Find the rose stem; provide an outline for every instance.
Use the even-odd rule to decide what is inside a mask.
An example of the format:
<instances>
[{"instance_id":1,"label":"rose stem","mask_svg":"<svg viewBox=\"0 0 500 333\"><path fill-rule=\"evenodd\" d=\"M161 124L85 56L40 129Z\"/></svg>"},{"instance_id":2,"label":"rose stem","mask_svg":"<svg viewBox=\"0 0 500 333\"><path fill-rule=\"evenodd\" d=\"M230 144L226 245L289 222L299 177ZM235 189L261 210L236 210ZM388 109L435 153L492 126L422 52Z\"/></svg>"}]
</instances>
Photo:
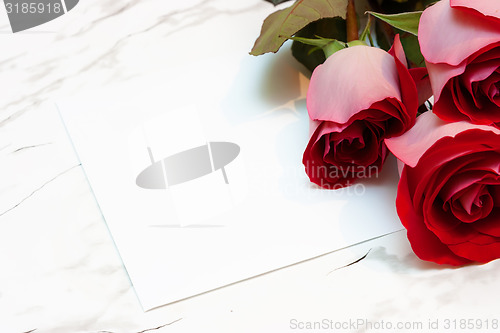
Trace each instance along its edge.
<instances>
[{"instance_id":1,"label":"rose stem","mask_svg":"<svg viewBox=\"0 0 500 333\"><path fill-rule=\"evenodd\" d=\"M346 15L347 35L347 42L354 41L352 40L357 40L359 37L358 32L358 28L356 12L355 5L355 0L348 0L347 11Z\"/></svg>"}]
</instances>

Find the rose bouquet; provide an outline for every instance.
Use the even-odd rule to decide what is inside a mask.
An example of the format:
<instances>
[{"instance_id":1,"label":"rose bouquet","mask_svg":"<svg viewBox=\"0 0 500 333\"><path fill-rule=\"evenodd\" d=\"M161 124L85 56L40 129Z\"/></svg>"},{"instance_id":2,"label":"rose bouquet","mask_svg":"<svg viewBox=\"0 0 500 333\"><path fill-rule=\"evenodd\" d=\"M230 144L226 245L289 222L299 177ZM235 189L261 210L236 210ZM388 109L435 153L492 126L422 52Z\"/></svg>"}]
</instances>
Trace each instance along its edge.
<instances>
[{"instance_id":1,"label":"rose bouquet","mask_svg":"<svg viewBox=\"0 0 500 333\"><path fill-rule=\"evenodd\" d=\"M442 264L461 265L477 262L485 263L500 257L500 3L490 0L442 0L438 1L410 0L369 0L364 5L367 13L359 13L353 0L297 0L293 5L270 15L265 21L251 54L257 55L268 52L276 52L287 39L293 39L292 51L294 56L312 71L307 97L307 107L311 124L310 139L302 157L305 171L312 182L323 188L335 189L352 185L380 169L390 152L397 157L400 168L400 177L395 205L414 252L422 259ZM358 19L365 17L366 24L359 36Z\"/></svg>"}]
</instances>

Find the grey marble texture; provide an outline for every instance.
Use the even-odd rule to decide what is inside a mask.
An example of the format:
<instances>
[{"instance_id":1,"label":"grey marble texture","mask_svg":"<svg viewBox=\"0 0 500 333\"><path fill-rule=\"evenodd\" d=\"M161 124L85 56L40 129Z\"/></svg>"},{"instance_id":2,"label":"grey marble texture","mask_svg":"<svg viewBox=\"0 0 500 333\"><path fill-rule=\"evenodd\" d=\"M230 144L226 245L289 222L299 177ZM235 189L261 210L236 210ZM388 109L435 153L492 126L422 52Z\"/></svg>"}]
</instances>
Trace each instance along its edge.
<instances>
[{"instance_id":1,"label":"grey marble texture","mask_svg":"<svg viewBox=\"0 0 500 333\"><path fill-rule=\"evenodd\" d=\"M3 6L0 24L0 86L1 90L0 109L0 332L102 332L275 332L314 331L308 325L316 326L316 331L338 331L369 332L380 328L381 322L394 324L393 328L379 331L424 332L447 331L445 325L464 319L480 320L488 323L500 319L498 292L500 286L500 262L456 269L439 267L421 261L413 254L403 231L392 234L147 312L141 308L83 172L52 103L56 99L126 81L141 75L153 74L166 63L188 64L197 59L227 50L249 50L259 33L262 20L277 8L262 0L189 0L183 1L149 0L82 0L73 10L51 23L16 34L11 33ZM396 329L396 323L421 323L422 328ZM287 52L274 55L275 59L294 61ZM267 96L280 105L288 103L285 92L282 98ZM351 325L366 320L365 325Z\"/></svg>"}]
</instances>

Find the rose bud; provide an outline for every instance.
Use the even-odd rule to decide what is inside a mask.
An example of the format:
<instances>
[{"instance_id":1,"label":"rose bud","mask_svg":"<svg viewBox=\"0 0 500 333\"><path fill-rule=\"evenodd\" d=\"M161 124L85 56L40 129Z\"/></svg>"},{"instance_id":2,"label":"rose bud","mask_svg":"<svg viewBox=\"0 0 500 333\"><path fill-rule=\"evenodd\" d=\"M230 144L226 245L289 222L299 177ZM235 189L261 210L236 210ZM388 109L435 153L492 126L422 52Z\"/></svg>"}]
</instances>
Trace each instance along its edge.
<instances>
[{"instance_id":1,"label":"rose bud","mask_svg":"<svg viewBox=\"0 0 500 333\"><path fill-rule=\"evenodd\" d=\"M500 127L500 14L498 1L488 0L442 0L431 6L424 11L420 19L418 35L422 53L426 61L434 95L435 103L433 110L442 120L453 121L467 120L477 124L490 124Z\"/></svg>"},{"instance_id":2,"label":"rose bud","mask_svg":"<svg viewBox=\"0 0 500 333\"><path fill-rule=\"evenodd\" d=\"M311 137L303 156L303 163L307 174L312 182L324 188L335 189L351 185L358 179L377 175L388 153L384 142L385 138L401 135L414 125L417 111L418 99L416 86L407 67L404 52L398 35L389 54L378 48L361 45L340 50L332 55L321 65L316 68L312 75L307 95L307 107L311 122Z\"/></svg>"},{"instance_id":3,"label":"rose bud","mask_svg":"<svg viewBox=\"0 0 500 333\"><path fill-rule=\"evenodd\" d=\"M484 125L476 125L465 121L448 123L440 119L430 111L417 118L415 126L402 136L386 140L387 147L404 164L398 186L396 202L397 212L402 223L407 230L407 236L416 255L422 259L440 264L461 265L473 262L485 263L500 257L500 130L492 126Z\"/></svg>"}]
</instances>

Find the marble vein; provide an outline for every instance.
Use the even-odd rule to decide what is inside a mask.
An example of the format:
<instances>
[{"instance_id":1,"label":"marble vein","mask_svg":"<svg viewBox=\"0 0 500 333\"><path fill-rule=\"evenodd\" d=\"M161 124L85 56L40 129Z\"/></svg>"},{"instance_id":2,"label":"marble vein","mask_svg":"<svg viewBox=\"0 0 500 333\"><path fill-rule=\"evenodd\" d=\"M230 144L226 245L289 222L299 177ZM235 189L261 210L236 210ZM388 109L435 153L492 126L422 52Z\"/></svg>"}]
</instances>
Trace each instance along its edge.
<instances>
[{"instance_id":1,"label":"marble vein","mask_svg":"<svg viewBox=\"0 0 500 333\"><path fill-rule=\"evenodd\" d=\"M61 63L69 65L70 60L66 57L66 53L72 53L71 47L66 46L66 42L72 38L81 38L100 29L100 25L133 10L144 2L132 1L108 13L104 8L102 15L95 20L85 25L72 34L63 36L56 34L54 41L55 49L59 50L59 56L47 58L42 55L42 60L32 64L27 71L22 73L23 82L20 90L21 94L0 107L3 113L9 113L0 122L0 128L11 122L30 110L34 109L42 103L48 100L61 89L77 91L80 84L77 79L90 71L97 71L102 72L106 66L101 66L108 63L114 64L108 81L120 79L121 71L115 69L119 63L116 59L123 51L123 47L129 46L131 39L163 27L165 31L160 32L163 38L176 34L188 28L192 28L216 19L222 15L230 16L248 12L260 8L261 4L257 3L249 6L235 9L217 8L217 1L211 0L204 0L186 8L170 11L143 27L124 28L110 46L106 47L92 48L88 45L75 50L76 58L70 62L81 65L69 71L60 71ZM0 62L0 71L6 70L10 59ZM25 53L16 57L18 61L29 60L29 54ZM35 83L28 86L27 82ZM84 61L77 61L80 57Z\"/></svg>"},{"instance_id":2,"label":"marble vein","mask_svg":"<svg viewBox=\"0 0 500 333\"><path fill-rule=\"evenodd\" d=\"M81 165L82 164L77 164L64 171L63 171L44 183L39 187L32 191L29 195L25 197L15 205L1 213L0 212L0 217L4 216L4 215L18 207L23 203L30 198L36 193L55 180L61 176L67 173L73 169Z\"/></svg>"},{"instance_id":3,"label":"marble vein","mask_svg":"<svg viewBox=\"0 0 500 333\"><path fill-rule=\"evenodd\" d=\"M137 333L143 333L160 330L161 329L168 326L172 325L177 322L178 322L184 318L179 318L169 323L152 328L146 329L136 332ZM109 331L101 331L103 330L96 332L98 333L115 333L117 332Z\"/></svg>"},{"instance_id":4,"label":"marble vein","mask_svg":"<svg viewBox=\"0 0 500 333\"><path fill-rule=\"evenodd\" d=\"M36 106L49 99L52 93L54 93L65 84L68 84L68 80L80 76L93 68L103 60L108 58L112 58L119 54L122 45L130 38L148 31L165 22L171 16L182 15L190 12L197 8L197 4L184 10L176 11L161 17L158 22L150 26L143 30L130 32L125 29L123 31L124 36L120 38L108 49L100 48L97 55L91 53L88 47L75 53L83 58L92 59L86 64L82 61L82 66L78 69L68 73L59 71L60 64L67 61L64 56L69 50L64 44L69 38L81 38L90 30L94 31L99 30L99 22L103 22L133 8L141 2L139 1L133 1L111 13L105 14L94 21L89 23L83 28L76 33L71 35L62 37L59 34L55 39L56 49L60 49L62 54L33 64L23 74L23 76L28 76L26 81L36 83L32 85L22 84L22 93L17 95L17 99L12 99L1 107L4 112L10 108L14 109L10 114L0 121L0 128L16 119L28 111L36 108ZM8 70L7 65L12 60L22 61L29 57L29 54L24 53L0 62L0 71ZM44 84L37 84L41 78L48 78ZM38 87L36 90L32 89Z\"/></svg>"},{"instance_id":5,"label":"marble vein","mask_svg":"<svg viewBox=\"0 0 500 333\"><path fill-rule=\"evenodd\" d=\"M131 39L152 31L168 23L172 23L175 27L162 34L164 38L177 33L182 30L199 25L215 18L220 15L234 15L246 12L254 9L260 7L260 5L253 5L249 7L238 10L221 10L207 5L213 2L212 0L206 0L182 10L172 11L158 18L157 22L141 30L127 34L116 41L116 43L109 49L96 58L81 70L81 73L91 69L97 64L107 58L116 56L119 52L121 47L126 44ZM131 6L124 6L115 12L116 14L126 11ZM109 17L114 16L110 14ZM100 19L95 22L100 21Z\"/></svg>"},{"instance_id":6,"label":"marble vein","mask_svg":"<svg viewBox=\"0 0 500 333\"><path fill-rule=\"evenodd\" d=\"M47 142L49 143L44 143L33 145L21 147L13 151L12 153L17 153L24 150L29 149L35 148L43 146L52 144L52 142Z\"/></svg>"},{"instance_id":7,"label":"marble vein","mask_svg":"<svg viewBox=\"0 0 500 333\"><path fill-rule=\"evenodd\" d=\"M141 307L83 173L70 171L78 166L65 132L60 131L59 117L43 111L47 102L122 82L136 76L148 75L171 65L185 65L216 53L250 50L265 17L276 9L262 0L239 2L228 0L186 0L179 2L156 0L85 0L61 21L62 27L49 33L12 34L4 20L0 25L0 37L4 51L0 56L0 86L3 98L0 102L0 157L6 176L0 188L4 205L1 210L0 275L0 332L50 333L187 332L274 332L287 330L291 316L315 319L324 317L342 321L358 317L373 319L398 320L448 316L482 318L498 316L498 296L490 291L499 287L500 261L481 266L472 266L459 269L439 268L419 260L412 252L404 232L389 234L251 279L145 312ZM288 64L276 58L275 63ZM64 175L61 181L51 182Z\"/></svg>"},{"instance_id":8,"label":"marble vein","mask_svg":"<svg viewBox=\"0 0 500 333\"><path fill-rule=\"evenodd\" d=\"M148 329L146 329L142 331L138 332L139 333L144 333L150 331L158 330L164 327L169 326L183 319L184 318L181 318L177 319L171 322L154 328Z\"/></svg>"}]
</instances>

